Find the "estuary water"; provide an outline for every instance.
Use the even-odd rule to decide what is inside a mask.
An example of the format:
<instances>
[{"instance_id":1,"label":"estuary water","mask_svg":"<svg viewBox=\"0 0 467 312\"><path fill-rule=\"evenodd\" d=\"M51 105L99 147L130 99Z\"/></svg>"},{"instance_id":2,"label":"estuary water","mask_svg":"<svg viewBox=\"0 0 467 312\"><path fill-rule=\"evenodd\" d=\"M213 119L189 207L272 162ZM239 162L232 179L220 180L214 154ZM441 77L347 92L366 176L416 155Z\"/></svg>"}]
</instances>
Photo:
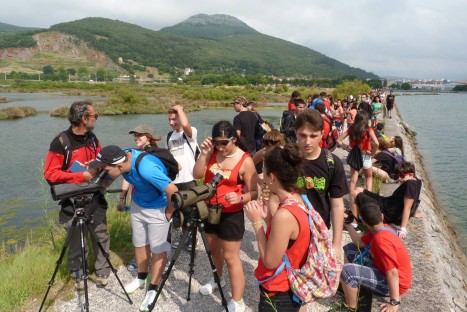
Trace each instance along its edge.
<instances>
[{"instance_id":1,"label":"estuary water","mask_svg":"<svg viewBox=\"0 0 467 312\"><path fill-rule=\"evenodd\" d=\"M464 123L467 118L467 94L449 93L451 94L427 95L408 95L396 96L396 102L403 119L409 124L410 128L417 132L416 140L418 149L423 157L423 163L441 207L446 213L450 222L455 228L458 241L466 254L467 252L467 164L465 160L467 152L467 129Z\"/></svg>"},{"instance_id":2,"label":"estuary water","mask_svg":"<svg viewBox=\"0 0 467 312\"><path fill-rule=\"evenodd\" d=\"M10 106L33 106L40 112L37 116L15 120L0 121L0 142L1 146L0 179L2 187L0 194L0 241L4 242L13 239L24 239L24 233L30 234L46 224L44 219L45 211L58 211L58 204L51 199L48 185L43 178L43 163L51 141L59 132L68 128L69 124L65 118L56 118L48 116L48 112L57 107L68 106L74 101L90 97L66 96L60 94L0 93L0 97L6 98L12 102L0 104L0 108ZM123 147L134 147L134 139L127 133L141 123L152 126L156 135L165 136L171 129L166 114L157 115L99 116L96 127L94 131L103 146L113 144ZM187 114L191 124L198 129L198 141L200 142L211 133L212 126L219 120L227 120L232 121L236 113L233 109L221 110L208 109ZM263 110L262 116L278 124L281 111ZM121 184L116 181L112 187L118 188ZM94 101L100 101L102 98L90 98ZM53 219L57 217L56 213L52 215ZM161 146L165 145L162 140Z\"/></svg>"}]
</instances>

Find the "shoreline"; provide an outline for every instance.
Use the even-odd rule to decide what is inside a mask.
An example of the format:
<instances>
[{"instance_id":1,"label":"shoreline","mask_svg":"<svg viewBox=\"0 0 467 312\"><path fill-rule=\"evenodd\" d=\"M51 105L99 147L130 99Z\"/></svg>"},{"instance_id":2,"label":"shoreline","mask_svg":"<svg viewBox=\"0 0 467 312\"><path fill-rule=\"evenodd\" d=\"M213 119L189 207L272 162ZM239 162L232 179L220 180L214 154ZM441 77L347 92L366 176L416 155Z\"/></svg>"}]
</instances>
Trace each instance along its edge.
<instances>
[{"instance_id":1,"label":"shoreline","mask_svg":"<svg viewBox=\"0 0 467 312\"><path fill-rule=\"evenodd\" d=\"M467 258L457 241L457 237L454 228L449 222L446 212L442 209L440 205L423 164L423 157L418 150L416 140L416 136L405 122L396 105L394 111L398 120L397 124L406 145L411 155L410 159L415 163L417 175L422 179L423 184L420 196L421 201L419 210L424 216L421 220L422 231L421 236L424 236L426 246L428 250L419 250L427 260L432 261L436 270L436 277L439 281L439 287L443 294L443 298L446 302L452 311L467 311ZM409 224L409 229L412 228L416 220L412 218ZM409 243L406 245L411 250ZM426 265L423 261L420 265ZM412 235L411 230L408 235Z\"/></svg>"}]
</instances>

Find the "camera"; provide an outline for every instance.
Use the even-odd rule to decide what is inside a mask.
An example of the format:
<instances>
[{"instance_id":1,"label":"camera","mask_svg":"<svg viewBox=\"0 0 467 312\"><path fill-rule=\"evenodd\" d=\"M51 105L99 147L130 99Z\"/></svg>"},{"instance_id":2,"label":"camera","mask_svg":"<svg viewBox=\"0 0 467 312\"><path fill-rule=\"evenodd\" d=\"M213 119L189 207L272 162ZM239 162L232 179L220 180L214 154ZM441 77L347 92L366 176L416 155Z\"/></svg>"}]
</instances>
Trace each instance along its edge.
<instances>
[{"instance_id":1,"label":"camera","mask_svg":"<svg viewBox=\"0 0 467 312\"><path fill-rule=\"evenodd\" d=\"M94 178L91 181L79 184L75 184L67 183L52 185L51 190L52 197L55 201L67 199L73 197L77 197L83 195L93 194L99 192L105 192L105 189L101 185L102 180L108 172L104 169Z\"/></svg>"},{"instance_id":2,"label":"camera","mask_svg":"<svg viewBox=\"0 0 467 312\"><path fill-rule=\"evenodd\" d=\"M201 220L205 220L210 216L211 210L216 210L218 213L222 208L220 205L215 207L215 209L208 209L208 207L204 201L213 197L216 193L218 184L222 181L223 177L220 173L217 173L211 182L193 187L188 190L175 192L171 197L171 203L175 210L173 216L173 224L175 227L179 227L185 223L185 219L187 219L195 217Z\"/></svg>"}]
</instances>

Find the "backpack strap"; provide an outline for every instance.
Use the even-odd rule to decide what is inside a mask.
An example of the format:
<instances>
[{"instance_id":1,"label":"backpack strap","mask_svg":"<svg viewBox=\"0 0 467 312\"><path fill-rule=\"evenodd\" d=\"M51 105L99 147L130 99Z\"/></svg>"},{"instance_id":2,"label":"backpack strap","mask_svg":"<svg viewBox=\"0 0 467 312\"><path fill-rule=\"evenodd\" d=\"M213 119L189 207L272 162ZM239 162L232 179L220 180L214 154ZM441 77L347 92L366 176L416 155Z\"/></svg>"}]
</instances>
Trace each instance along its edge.
<instances>
[{"instance_id":1,"label":"backpack strap","mask_svg":"<svg viewBox=\"0 0 467 312\"><path fill-rule=\"evenodd\" d=\"M58 138L65 152L65 155L64 160L62 166L62 171L65 171L68 167L69 164L71 160L72 149L71 148L71 141L66 131L63 131L59 133Z\"/></svg>"},{"instance_id":2,"label":"backpack strap","mask_svg":"<svg viewBox=\"0 0 467 312\"><path fill-rule=\"evenodd\" d=\"M72 156L72 151L79 148L83 146L86 146L91 142L96 155L97 155L97 149L96 138L94 134L90 133L89 137L85 141L84 143L74 146L72 146L71 140L69 135L67 131L63 131L58 134L58 139L62 146L65 152L63 165L62 166L62 171L66 171L69 167Z\"/></svg>"},{"instance_id":3,"label":"backpack strap","mask_svg":"<svg viewBox=\"0 0 467 312\"><path fill-rule=\"evenodd\" d=\"M169 147L169 140L172 135L174 131L173 130L169 132L166 137L166 145L168 149Z\"/></svg>"},{"instance_id":4,"label":"backpack strap","mask_svg":"<svg viewBox=\"0 0 467 312\"><path fill-rule=\"evenodd\" d=\"M330 181L334 175L335 168L334 159L332 154L328 149L324 149L326 156L326 158L328 166L328 171L331 178ZM311 207L311 204L310 205Z\"/></svg>"},{"instance_id":5,"label":"backpack strap","mask_svg":"<svg viewBox=\"0 0 467 312\"><path fill-rule=\"evenodd\" d=\"M189 141L188 142L188 138L185 133L184 131L182 134L183 137L186 141L189 147L192 152L194 157L196 156L195 152L192 147Z\"/></svg>"},{"instance_id":6,"label":"backpack strap","mask_svg":"<svg viewBox=\"0 0 467 312\"><path fill-rule=\"evenodd\" d=\"M369 252L372 244L373 238L372 241L370 241L369 245L367 245L358 257L354 259L353 263L362 264L363 264L363 260ZM376 231L376 232L373 236L380 232L381 231L388 231L392 233L398 237L397 233L392 229L385 227L383 227Z\"/></svg>"}]
</instances>

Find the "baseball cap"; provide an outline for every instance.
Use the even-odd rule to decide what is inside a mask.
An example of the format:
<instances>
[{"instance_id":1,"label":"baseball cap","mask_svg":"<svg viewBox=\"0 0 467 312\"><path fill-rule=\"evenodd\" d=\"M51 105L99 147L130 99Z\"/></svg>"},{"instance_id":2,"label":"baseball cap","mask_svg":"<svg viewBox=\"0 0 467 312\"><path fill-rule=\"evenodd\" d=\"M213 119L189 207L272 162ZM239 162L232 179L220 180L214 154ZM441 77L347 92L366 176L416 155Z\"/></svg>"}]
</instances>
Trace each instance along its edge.
<instances>
[{"instance_id":1,"label":"baseball cap","mask_svg":"<svg viewBox=\"0 0 467 312\"><path fill-rule=\"evenodd\" d=\"M231 104L243 104L241 105L246 106L247 102L248 102L246 98L247 97L241 96L237 96L232 100Z\"/></svg>"},{"instance_id":2,"label":"baseball cap","mask_svg":"<svg viewBox=\"0 0 467 312\"><path fill-rule=\"evenodd\" d=\"M126 153L119 147L115 145L110 145L101 149L97 156L95 160L89 163L89 167L95 169L100 168L106 165L115 165L124 162L126 159Z\"/></svg>"},{"instance_id":3,"label":"baseball cap","mask_svg":"<svg viewBox=\"0 0 467 312\"><path fill-rule=\"evenodd\" d=\"M147 133L152 135L153 131L153 130L150 126L144 125L138 125L136 128L129 132L129 134L137 133L141 133L142 134Z\"/></svg>"}]
</instances>

